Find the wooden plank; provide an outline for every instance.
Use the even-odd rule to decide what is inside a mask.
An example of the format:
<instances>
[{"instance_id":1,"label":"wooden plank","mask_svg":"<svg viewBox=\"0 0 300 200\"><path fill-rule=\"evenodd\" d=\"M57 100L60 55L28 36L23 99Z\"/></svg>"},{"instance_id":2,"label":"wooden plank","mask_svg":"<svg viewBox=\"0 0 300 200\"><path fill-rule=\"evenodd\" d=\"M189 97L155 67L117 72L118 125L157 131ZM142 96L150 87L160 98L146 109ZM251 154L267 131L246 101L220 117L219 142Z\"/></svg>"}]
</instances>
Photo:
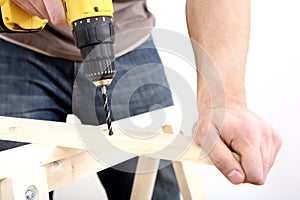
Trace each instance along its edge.
<instances>
[{"instance_id":1,"label":"wooden plank","mask_svg":"<svg viewBox=\"0 0 300 200\"><path fill-rule=\"evenodd\" d=\"M148 157L172 160L188 161L206 164L212 164L207 156L203 157L204 153L197 145L193 144L192 138L180 135L163 134L163 131L148 139L140 139L131 137L127 135L121 129L114 128L114 136L109 136L105 126L98 126L78 125L47 121L15 118L5 117L0 117L0 139L16 141L29 142L38 144L59 146L80 149L84 149L87 147L97 147L99 152L108 152L118 149L123 153L138 155L147 155ZM151 131L148 132L152 135ZM147 134L146 132L141 134Z\"/></svg>"},{"instance_id":2,"label":"wooden plank","mask_svg":"<svg viewBox=\"0 0 300 200\"><path fill-rule=\"evenodd\" d=\"M87 151L81 153L74 156L62 159L46 165L45 166L47 172L48 186L49 191L51 191L61 187L67 184L75 181L95 173L99 171L101 171L109 167L100 163L92 157Z\"/></svg>"},{"instance_id":3,"label":"wooden plank","mask_svg":"<svg viewBox=\"0 0 300 200\"><path fill-rule=\"evenodd\" d=\"M52 146L48 146L32 144L27 145L8 150L0 152L0 178L7 178L7 176L13 175L16 167L24 166L24 167L33 165L38 166L53 162L64 158L73 156L85 151L84 150L65 148Z\"/></svg>"},{"instance_id":4,"label":"wooden plank","mask_svg":"<svg viewBox=\"0 0 300 200\"><path fill-rule=\"evenodd\" d=\"M130 199L133 200L138 200L142 199L147 200L151 200L153 192L159 164L159 159L156 159L143 156L140 156L138 162L135 176Z\"/></svg>"},{"instance_id":5,"label":"wooden plank","mask_svg":"<svg viewBox=\"0 0 300 200\"><path fill-rule=\"evenodd\" d=\"M22 171L28 173L34 173L34 169L38 166L45 167L48 185L48 190L51 191L69 183L107 168L109 165L98 161L90 152L83 150L66 148L60 147L36 145L37 144L31 144L1 152L0 153L0 180L2 179L15 177L16 172ZM113 164L117 164L133 157L130 156L121 158L117 163L110 163Z\"/></svg>"},{"instance_id":6,"label":"wooden plank","mask_svg":"<svg viewBox=\"0 0 300 200\"><path fill-rule=\"evenodd\" d=\"M67 157L63 159L44 165L47 172L49 192L56 189L67 184L96 173L110 167L110 165L101 162L95 159L87 150L83 152L70 157ZM129 157L124 157L117 162L119 163L113 163L116 164L120 163L132 158L131 156Z\"/></svg>"},{"instance_id":7,"label":"wooden plank","mask_svg":"<svg viewBox=\"0 0 300 200\"><path fill-rule=\"evenodd\" d=\"M81 142L79 137L77 137L76 126L72 124L39 120L26 119L20 118L4 117L0 117L0 139L16 141L33 143L40 144L47 144L51 145L67 147L72 148L84 149Z\"/></svg>"},{"instance_id":8,"label":"wooden plank","mask_svg":"<svg viewBox=\"0 0 300 200\"><path fill-rule=\"evenodd\" d=\"M0 200L13 200L14 198L14 193L10 191L14 191L13 190L12 180L7 178L0 180Z\"/></svg>"}]
</instances>

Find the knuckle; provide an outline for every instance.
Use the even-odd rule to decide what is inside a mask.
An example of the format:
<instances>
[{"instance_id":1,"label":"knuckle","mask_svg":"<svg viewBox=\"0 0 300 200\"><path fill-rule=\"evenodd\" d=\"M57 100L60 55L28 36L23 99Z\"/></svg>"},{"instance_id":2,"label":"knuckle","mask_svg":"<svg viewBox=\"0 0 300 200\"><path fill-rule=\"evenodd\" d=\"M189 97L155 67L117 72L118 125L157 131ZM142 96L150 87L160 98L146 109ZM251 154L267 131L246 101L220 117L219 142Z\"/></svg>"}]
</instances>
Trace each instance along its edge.
<instances>
[{"instance_id":1,"label":"knuckle","mask_svg":"<svg viewBox=\"0 0 300 200\"><path fill-rule=\"evenodd\" d=\"M282 138L277 130L273 130L273 135L274 139L278 145L278 146L282 146L283 141Z\"/></svg>"},{"instance_id":2,"label":"knuckle","mask_svg":"<svg viewBox=\"0 0 300 200\"><path fill-rule=\"evenodd\" d=\"M281 147L283 143L283 141L278 131L274 129L272 129L271 135L270 138L271 142L272 140L273 147L276 147L273 149L279 150Z\"/></svg>"},{"instance_id":3,"label":"knuckle","mask_svg":"<svg viewBox=\"0 0 300 200\"><path fill-rule=\"evenodd\" d=\"M255 175L248 176L247 178L247 182L258 185L263 185L265 182L265 177L263 175L259 175L255 174Z\"/></svg>"},{"instance_id":4,"label":"knuckle","mask_svg":"<svg viewBox=\"0 0 300 200\"><path fill-rule=\"evenodd\" d=\"M222 159L217 159L219 160L214 160L213 162L217 168L221 171L225 173L228 171L230 170L227 170L228 166L227 164L228 162L227 161Z\"/></svg>"}]
</instances>

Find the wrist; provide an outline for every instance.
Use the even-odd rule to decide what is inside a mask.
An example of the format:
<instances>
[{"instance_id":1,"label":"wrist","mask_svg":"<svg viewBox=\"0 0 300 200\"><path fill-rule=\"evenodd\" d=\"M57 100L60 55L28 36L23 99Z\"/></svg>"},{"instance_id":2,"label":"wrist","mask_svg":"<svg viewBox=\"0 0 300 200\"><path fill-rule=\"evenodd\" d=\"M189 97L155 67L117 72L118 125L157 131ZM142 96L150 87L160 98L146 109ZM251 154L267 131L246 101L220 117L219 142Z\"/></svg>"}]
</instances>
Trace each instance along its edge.
<instances>
[{"instance_id":1,"label":"wrist","mask_svg":"<svg viewBox=\"0 0 300 200\"><path fill-rule=\"evenodd\" d=\"M198 110L200 114L206 113L216 109L223 108L245 108L247 107L245 94L245 90L244 88L224 87L226 86L216 88L212 88L210 89L205 85L201 85L200 88L198 84L198 92L197 96Z\"/></svg>"}]
</instances>

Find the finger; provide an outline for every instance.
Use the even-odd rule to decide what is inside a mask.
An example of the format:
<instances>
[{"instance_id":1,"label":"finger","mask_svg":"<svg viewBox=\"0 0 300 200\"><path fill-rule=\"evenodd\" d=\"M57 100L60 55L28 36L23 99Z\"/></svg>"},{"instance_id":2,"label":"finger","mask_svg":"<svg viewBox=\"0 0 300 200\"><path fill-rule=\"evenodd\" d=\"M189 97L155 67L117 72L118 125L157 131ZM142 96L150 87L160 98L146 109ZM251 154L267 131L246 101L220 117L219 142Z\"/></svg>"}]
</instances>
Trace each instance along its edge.
<instances>
[{"instance_id":1,"label":"finger","mask_svg":"<svg viewBox=\"0 0 300 200\"><path fill-rule=\"evenodd\" d=\"M273 156L273 152L272 152L273 150L267 147L263 147L265 146L263 145L260 150L261 154L262 165L263 171L263 176L265 180L273 164L273 160L272 162Z\"/></svg>"},{"instance_id":2,"label":"finger","mask_svg":"<svg viewBox=\"0 0 300 200\"><path fill-rule=\"evenodd\" d=\"M62 2L63 1L57 0L44 0L44 3L50 18L50 21L55 25L67 25L66 19L65 12Z\"/></svg>"},{"instance_id":3,"label":"finger","mask_svg":"<svg viewBox=\"0 0 300 200\"><path fill-rule=\"evenodd\" d=\"M273 129L273 135L272 139L273 143L272 150L273 148L272 161L273 161L272 165L273 165L281 148L283 143L283 141L277 130Z\"/></svg>"},{"instance_id":4,"label":"finger","mask_svg":"<svg viewBox=\"0 0 300 200\"><path fill-rule=\"evenodd\" d=\"M262 158L263 174L265 180L269 172L273 165L274 161L274 150L275 152L274 145L272 139L267 139L266 141L265 139L260 148L260 150ZM270 135L271 137L271 134Z\"/></svg>"},{"instance_id":5,"label":"finger","mask_svg":"<svg viewBox=\"0 0 300 200\"><path fill-rule=\"evenodd\" d=\"M201 138L200 145L208 154L210 158L213 163L230 182L234 184L239 184L244 182L245 178L245 176L242 168L239 162L236 160L231 151L227 146L220 138L218 134L218 132L214 126L211 126L204 140L200 137ZM199 133L199 135L203 135L203 133Z\"/></svg>"},{"instance_id":6,"label":"finger","mask_svg":"<svg viewBox=\"0 0 300 200\"><path fill-rule=\"evenodd\" d=\"M255 147L253 147L245 148L243 152L241 154L241 163L246 176L245 182L254 184L259 185L260 185L264 184L265 180L264 170L262 160L262 156L261 151L259 146Z\"/></svg>"},{"instance_id":7,"label":"finger","mask_svg":"<svg viewBox=\"0 0 300 200\"><path fill-rule=\"evenodd\" d=\"M211 160L214 164L229 181L234 184L239 184L244 182L245 178L245 176L242 168L240 164L235 158L232 153L228 148L223 142L224 141L219 140L212 151L209 154Z\"/></svg>"},{"instance_id":8,"label":"finger","mask_svg":"<svg viewBox=\"0 0 300 200\"><path fill-rule=\"evenodd\" d=\"M274 129L271 129L270 131L270 135L269 139L265 141L261 148L262 158L262 160L264 172L265 179L266 178L275 161L282 144L282 141L280 137L278 132Z\"/></svg>"}]
</instances>

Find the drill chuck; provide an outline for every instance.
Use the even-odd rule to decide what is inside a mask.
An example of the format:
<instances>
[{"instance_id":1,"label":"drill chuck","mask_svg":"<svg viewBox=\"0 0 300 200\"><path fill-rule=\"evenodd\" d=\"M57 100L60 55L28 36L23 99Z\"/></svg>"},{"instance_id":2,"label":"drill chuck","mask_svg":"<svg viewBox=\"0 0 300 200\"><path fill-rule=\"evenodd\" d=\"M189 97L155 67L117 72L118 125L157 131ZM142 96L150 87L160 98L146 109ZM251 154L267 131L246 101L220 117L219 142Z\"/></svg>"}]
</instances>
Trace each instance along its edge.
<instances>
[{"instance_id":1,"label":"drill chuck","mask_svg":"<svg viewBox=\"0 0 300 200\"><path fill-rule=\"evenodd\" d=\"M78 20L73 23L73 33L76 45L80 49L83 60L84 67L87 78L97 86L109 85L114 76L116 71L115 66L114 59L114 49L113 45L115 41L115 34L113 22L111 17L100 16L102 17L94 17Z\"/></svg>"}]
</instances>

